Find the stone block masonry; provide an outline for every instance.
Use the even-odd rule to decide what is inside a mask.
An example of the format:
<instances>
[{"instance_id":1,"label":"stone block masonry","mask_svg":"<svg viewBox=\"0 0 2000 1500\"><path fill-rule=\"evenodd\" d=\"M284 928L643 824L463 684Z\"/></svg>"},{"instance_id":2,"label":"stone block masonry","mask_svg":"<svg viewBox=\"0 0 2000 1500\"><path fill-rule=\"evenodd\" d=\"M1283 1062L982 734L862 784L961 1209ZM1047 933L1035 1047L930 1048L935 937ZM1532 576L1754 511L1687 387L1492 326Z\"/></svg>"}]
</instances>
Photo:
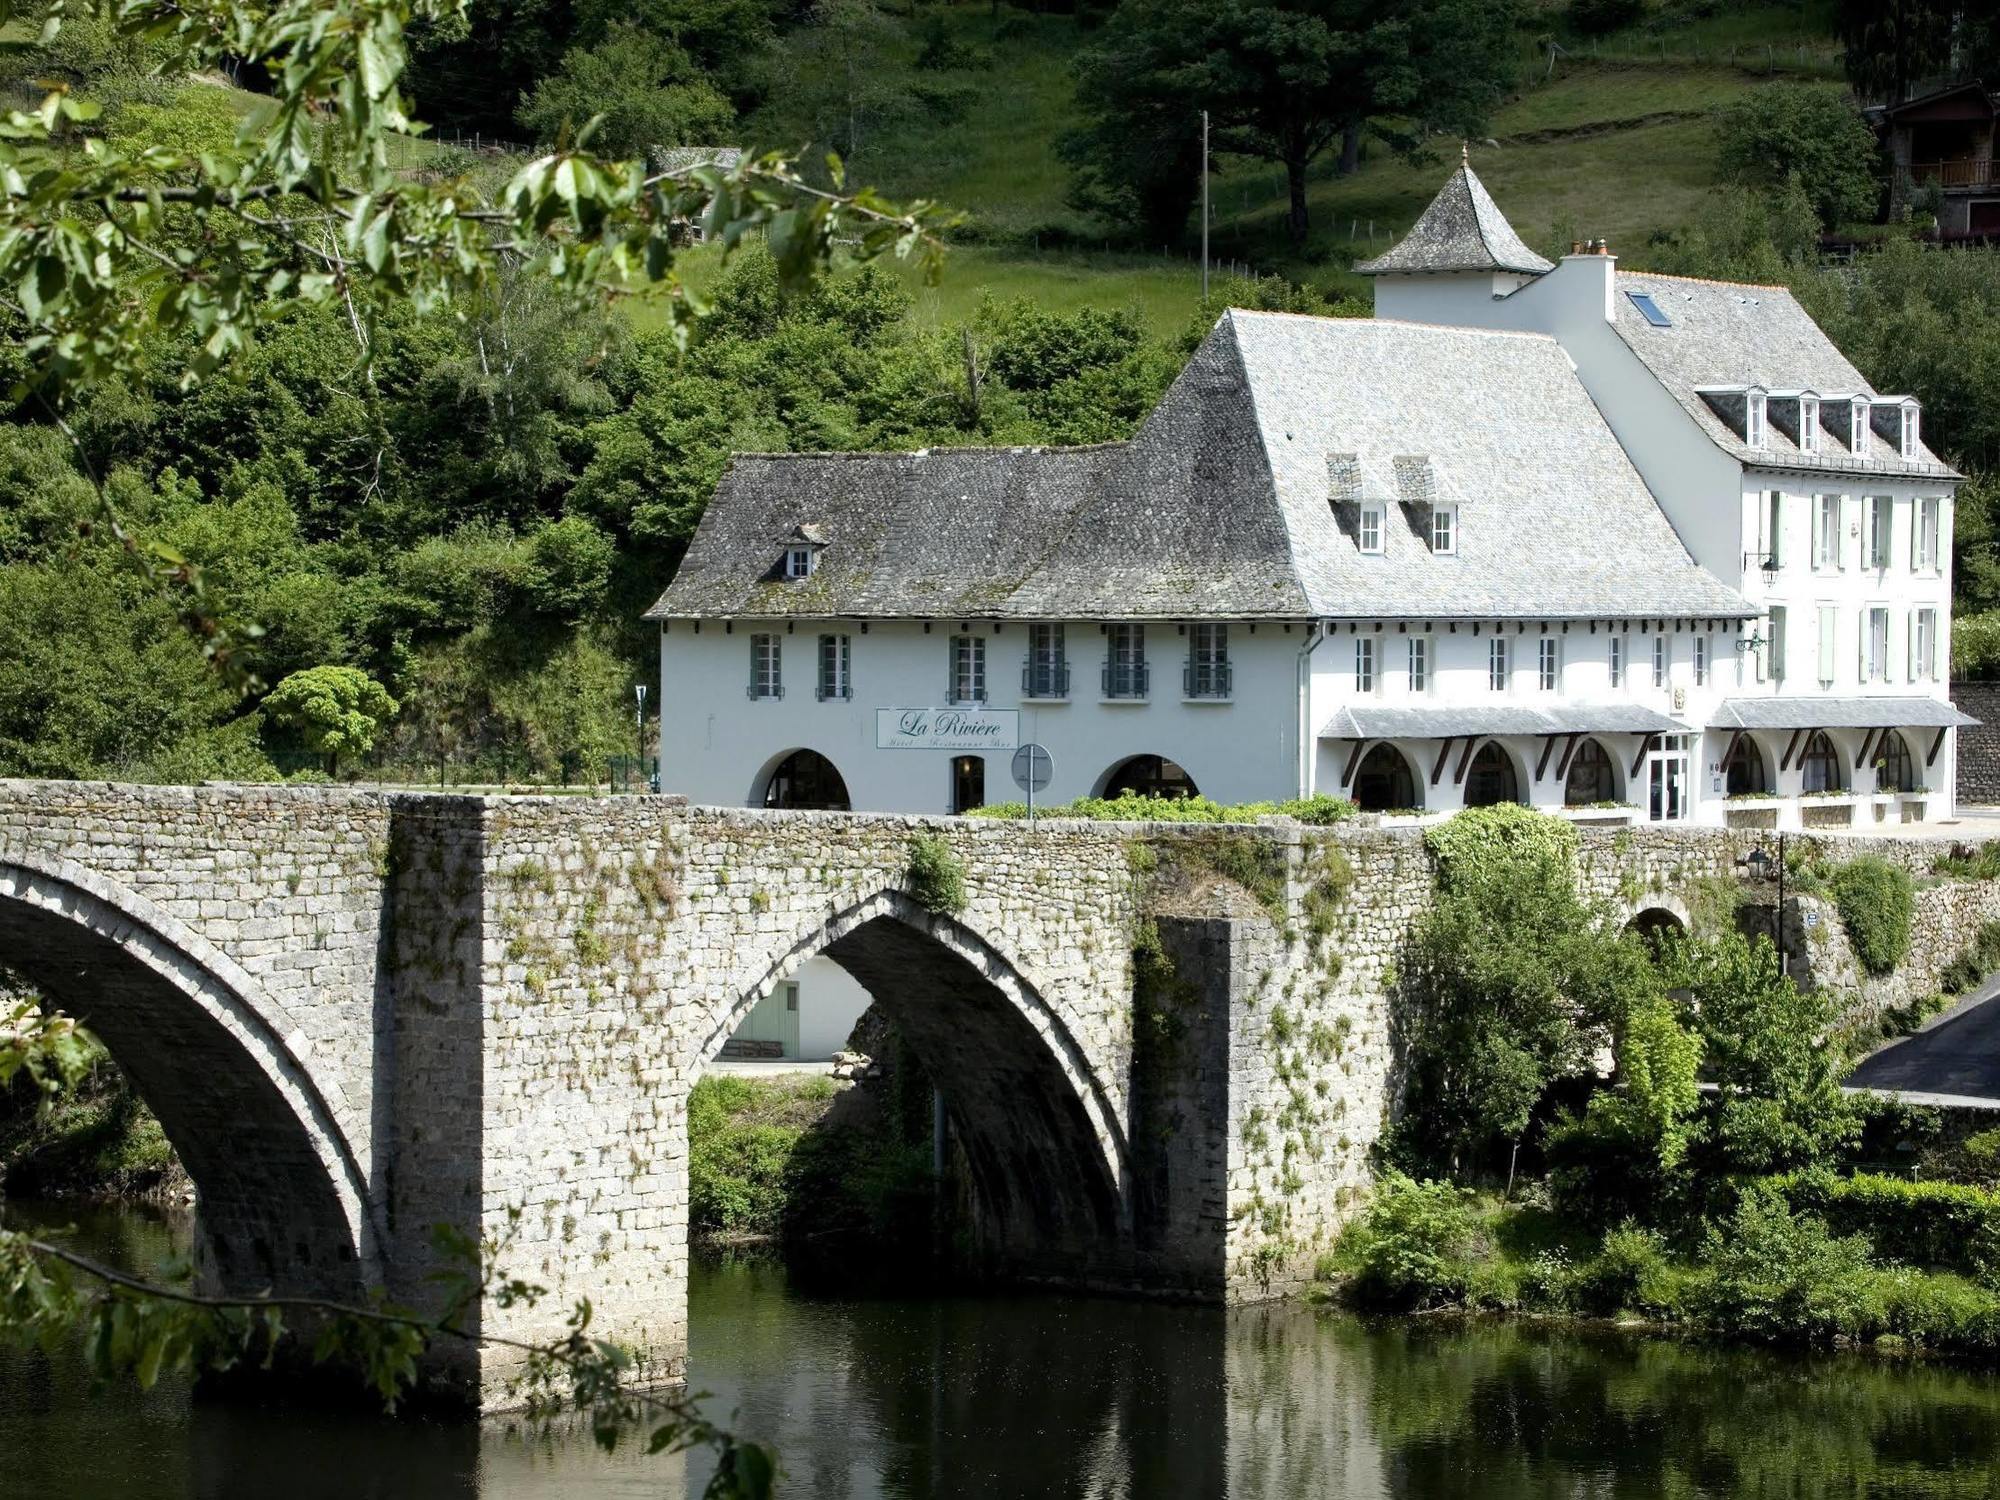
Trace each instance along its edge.
<instances>
[{"instance_id":1,"label":"stone block masonry","mask_svg":"<svg viewBox=\"0 0 2000 1500\"><path fill-rule=\"evenodd\" d=\"M499 1266L548 1288L535 1308L480 1309L486 1331L523 1339L556 1334L577 1298L591 1299L599 1332L639 1347L663 1378L679 1371L686 1343L687 1103L691 1086L757 1000L820 953L848 968L894 1018L942 1090L968 1173L978 1251L995 1272L1023 1279L1235 1301L1281 1295L1302 1285L1368 1187L1370 1151L1397 1105L1392 992L1396 956L1432 889L1420 835L1411 830L1039 823L691 808L672 798L479 798L269 787L146 788L90 783L0 782L0 957L98 1030L160 1116L202 1195L203 1278L219 1289L352 1293L377 1284L415 1306L437 1297L435 1225L495 1246ZM1760 836L1746 832L1634 830L1585 838L1584 883L1632 913L1655 906L1684 915ZM928 911L907 878L915 835L941 836L965 876L961 911ZM435 1371L450 1389L504 1401L508 1363L459 1351ZM1952 936L1989 914L1993 891L1925 895ZM1828 838L1846 854L1861 842L1922 867L1940 846ZM1949 957L1943 937L1919 954L1925 974Z\"/></svg>"}]
</instances>

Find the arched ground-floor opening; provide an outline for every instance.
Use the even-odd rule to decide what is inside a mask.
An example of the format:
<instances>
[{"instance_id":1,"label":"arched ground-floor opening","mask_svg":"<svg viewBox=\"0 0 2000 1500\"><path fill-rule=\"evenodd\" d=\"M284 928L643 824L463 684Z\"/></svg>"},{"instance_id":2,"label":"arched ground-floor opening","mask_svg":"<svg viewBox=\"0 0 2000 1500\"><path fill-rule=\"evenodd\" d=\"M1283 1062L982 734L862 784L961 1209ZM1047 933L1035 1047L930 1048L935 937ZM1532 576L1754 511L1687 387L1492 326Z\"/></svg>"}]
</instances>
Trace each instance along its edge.
<instances>
[{"instance_id":1,"label":"arched ground-floor opening","mask_svg":"<svg viewBox=\"0 0 2000 1500\"><path fill-rule=\"evenodd\" d=\"M1418 779L1407 757L1394 745L1384 742L1370 749L1357 767L1351 789L1353 800L1363 811L1382 812L1420 809L1422 804Z\"/></svg>"},{"instance_id":2,"label":"arched ground-floor opening","mask_svg":"<svg viewBox=\"0 0 2000 1500\"><path fill-rule=\"evenodd\" d=\"M1613 758L1595 737L1579 741L1570 756L1564 787L1564 804L1573 807L1585 807L1621 800L1619 770Z\"/></svg>"},{"instance_id":3,"label":"arched ground-floor opening","mask_svg":"<svg viewBox=\"0 0 2000 1500\"><path fill-rule=\"evenodd\" d=\"M1519 790L1520 782L1512 759L1496 740L1487 740L1471 758L1464 784L1464 802L1467 807L1479 807L1522 800Z\"/></svg>"},{"instance_id":4,"label":"arched ground-floor opening","mask_svg":"<svg viewBox=\"0 0 2000 1500\"><path fill-rule=\"evenodd\" d=\"M197 1188L197 1278L202 1287L234 1294L284 1293L352 1297L381 1278L379 1245L370 1214L367 1181L328 1105L289 1047L295 1028L225 959L142 901L94 878L0 863L0 962L100 1040L157 1119Z\"/></svg>"},{"instance_id":5,"label":"arched ground-floor opening","mask_svg":"<svg viewBox=\"0 0 2000 1500\"><path fill-rule=\"evenodd\" d=\"M1884 730L1873 752L1874 788L1879 792L1912 792L1922 789L1922 779L1917 758L1913 753L1905 736L1900 730Z\"/></svg>"},{"instance_id":6,"label":"arched ground-floor opening","mask_svg":"<svg viewBox=\"0 0 2000 1500\"><path fill-rule=\"evenodd\" d=\"M816 751L800 748L777 757L760 772L752 797L753 804L773 809L851 811L849 792L843 777L831 761Z\"/></svg>"},{"instance_id":7,"label":"arched ground-floor opening","mask_svg":"<svg viewBox=\"0 0 2000 1500\"><path fill-rule=\"evenodd\" d=\"M1125 794L1172 798L1190 798L1200 794L1193 777L1179 764L1163 756L1147 754L1128 758L1111 768L1105 776L1096 795L1114 799Z\"/></svg>"},{"instance_id":8,"label":"arched ground-floor opening","mask_svg":"<svg viewBox=\"0 0 2000 1500\"><path fill-rule=\"evenodd\" d=\"M1738 733L1727 752L1723 767L1725 778L1725 795L1732 797L1762 795L1773 791L1768 759L1755 739L1749 733Z\"/></svg>"}]
</instances>

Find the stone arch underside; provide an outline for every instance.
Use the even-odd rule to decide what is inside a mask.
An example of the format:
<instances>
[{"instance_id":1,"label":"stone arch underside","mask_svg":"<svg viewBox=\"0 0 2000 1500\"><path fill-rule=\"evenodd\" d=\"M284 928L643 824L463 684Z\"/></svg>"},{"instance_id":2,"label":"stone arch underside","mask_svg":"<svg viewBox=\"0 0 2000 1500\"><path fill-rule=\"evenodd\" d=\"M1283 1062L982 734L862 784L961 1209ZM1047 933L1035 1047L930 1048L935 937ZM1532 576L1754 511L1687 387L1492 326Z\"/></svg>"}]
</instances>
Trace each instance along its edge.
<instances>
[{"instance_id":1,"label":"stone arch underside","mask_svg":"<svg viewBox=\"0 0 2000 1500\"><path fill-rule=\"evenodd\" d=\"M1120 1276L1131 1240L1126 1144L1120 1116L1069 1029L1029 982L978 934L952 918L930 914L900 891L886 891L841 912L803 937L718 1016L704 1045L702 1062L713 1058L755 1001L813 956L825 955L846 969L887 1012L939 1087L971 1174L981 1251L1013 1272L1073 1280Z\"/></svg>"},{"instance_id":2,"label":"stone arch underside","mask_svg":"<svg viewBox=\"0 0 2000 1500\"><path fill-rule=\"evenodd\" d=\"M67 863L43 868L0 860L0 961L97 1034L158 1119L197 1187L198 1277L207 1288L234 1294L286 1293L348 1296L380 1280L380 1241L370 1217L367 1180L328 1106L288 1042L300 1032L242 971L190 929L133 893Z\"/></svg>"}]
</instances>

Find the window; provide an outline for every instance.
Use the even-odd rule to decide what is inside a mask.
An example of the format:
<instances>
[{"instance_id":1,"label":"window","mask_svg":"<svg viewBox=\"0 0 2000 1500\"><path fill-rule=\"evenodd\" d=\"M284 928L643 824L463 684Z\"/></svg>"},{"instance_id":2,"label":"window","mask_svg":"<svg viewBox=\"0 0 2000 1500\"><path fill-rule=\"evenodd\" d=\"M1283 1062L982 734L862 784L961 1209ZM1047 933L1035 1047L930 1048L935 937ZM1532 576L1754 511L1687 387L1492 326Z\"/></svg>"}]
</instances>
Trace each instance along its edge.
<instances>
[{"instance_id":1,"label":"window","mask_svg":"<svg viewBox=\"0 0 2000 1500\"><path fill-rule=\"evenodd\" d=\"M1765 664L1763 670L1772 682L1783 683L1786 675L1786 646L1787 612L1785 606L1772 606L1769 613L1769 631L1763 660Z\"/></svg>"},{"instance_id":2,"label":"window","mask_svg":"<svg viewBox=\"0 0 2000 1500\"><path fill-rule=\"evenodd\" d=\"M821 635L818 642L818 671L817 698L822 701L833 699L851 699L852 695L849 669L850 661L850 638L844 635Z\"/></svg>"},{"instance_id":3,"label":"window","mask_svg":"<svg viewBox=\"0 0 2000 1500\"><path fill-rule=\"evenodd\" d=\"M1861 680L1865 683L1888 681L1889 677L1888 653L1889 647L1889 611L1885 608L1870 608L1865 613L1861 644Z\"/></svg>"},{"instance_id":4,"label":"window","mask_svg":"<svg viewBox=\"0 0 2000 1500\"><path fill-rule=\"evenodd\" d=\"M1658 328L1672 327L1670 319L1657 305L1649 293L1637 291L1628 291L1627 296L1634 306L1651 326Z\"/></svg>"},{"instance_id":5,"label":"window","mask_svg":"<svg viewBox=\"0 0 2000 1500\"><path fill-rule=\"evenodd\" d=\"M1502 637L1496 636L1489 641L1489 689L1496 692L1505 692L1508 687L1509 665L1509 642Z\"/></svg>"},{"instance_id":6,"label":"window","mask_svg":"<svg viewBox=\"0 0 2000 1500\"><path fill-rule=\"evenodd\" d=\"M1231 681L1226 625L1218 623L1197 623L1190 628L1190 645L1183 694L1189 698L1226 698L1230 695Z\"/></svg>"},{"instance_id":7,"label":"window","mask_svg":"<svg viewBox=\"0 0 2000 1500\"><path fill-rule=\"evenodd\" d=\"M1626 685L1626 642L1622 636L1614 635L1609 638L1609 668L1610 686L1615 689Z\"/></svg>"},{"instance_id":8,"label":"window","mask_svg":"<svg viewBox=\"0 0 2000 1500\"><path fill-rule=\"evenodd\" d=\"M1354 677L1354 688L1357 694L1371 694L1375 688L1376 664L1376 641L1371 635L1355 638Z\"/></svg>"},{"instance_id":9,"label":"window","mask_svg":"<svg viewBox=\"0 0 2000 1500\"><path fill-rule=\"evenodd\" d=\"M1774 490L1767 493L1760 520L1759 552L1761 565L1766 572L1776 572L1781 566L1782 543L1783 495L1781 491Z\"/></svg>"},{"instance_id":10,"label":"window","mask_svg":"<svg viewBox=\"0 0 2000 1500\"><path fill-rule=\"evenodd\" d=\"M1024 669L1023 696L1030 698L1065 698L1070 694L1063 625L1056 623L1036 623L1029 626L1029 653Z\"/></svg>"},{"instance_id":11,"label":"window","mask_svg":"<svg viewBox=\"0 0 2000 1500\"><path fill-rule=\"evenodd\" d=\"M1103 686L1105 697L1115 699L1138 699L1147 696L1148 684L1143 624L1114 624L1108 628L1106 661Z\"/></svg>"},{"instance_id":12,"label":"window","mask_svg":"<svg viewBox=\"0 0 2000 1500\"><path fill-rule=\"evenodd\" d=\"M1836 571L1840 565L1840 526L1841 496L1834 494L1822 494L1815 497L1814 524L1814 567L1821 571Z\"/></svg>"},{"instance_id":13,"label":"window","mask_svg":"<svg viewBox=\"0 0 2000 1500\"><path fill-rule=\"evenodd\" d=\"M1747 447L1761 449L1766 446L1766 396L1764 392L1753 391L1748 394L1746 400L1745 438Z\"/></svg>"},{"instance_id":14,"label":"window","mask_svg":"<svg viewBox=\"0 0 2000 1500\"><path fill-rule=\"evenodd\" d=\"M1919 424L1919 408L1913 403L1906 403L1901 408L1899 455L1906 460L1915 460L1919 457L1920 447Z\"/></svg>"},{"instance_id":15,"label":"window","mask_svg":"<svg viewBox=\"0 0 2000 1500\"><path fill-rule=\"evenodd\" d=\"M1432 553L1439 555L1455 554L1457 530L1457 508L1453 506L1435 506L1431 512L1430 541Z\"/></svg>"},{"instance_id":16,"label":"window","mask_svg":"<svg viewBox=\"0 0 2000 1500\"><path fill-rule=\"evenodd\" d=\"M1799 764L1802 776L1802 791L1807 793L1822 792L1838 792L1845 789L1840 756L1826 735L1820 731L1814 731L1808 739Z\"/></svg>"},{"instance_id":17,"label":"window","mask_svg":"<svg viewBox=\"0 0 2000 1500\"><path fill-rule=\"evenodd\" d=\"M1652 656L1652 685L1656 688L1664 688L1667 684L1671 662L1669 639L1664 633L1654 637Z\"/></svg>"},{"instance_id":18,"label":"window","mask_svg":"<svg viewBox=\"0 0 2000 1500\"><path fill-rule=\"evenodd\" d=\"M1408 687L1412 694L1423 694L1429 690L1430 642L1424 638L1411 638L1408 642Z\"/></svg>"},{"instance_id":19,"label":"window","mask_svg":"<svg viewBox=\"0 0 2000 1500\"><path fill-rule=\"evenodd\" d=\"M1384 550L1384 510L1381 505L1372 503L1361 505L1358 525L1359 550L1364 554L1380 555Z\"/></svg>"},{"instance_id":20,"label":"window","mask_svg":"<svg viewBox=\"0 0 2000 1500\"><path fill-rule=\"evenodd\" d=\"M1866 457L1870 450L1870 404L1863 400L1856 400L1850 406L1850 449L1856 457Z\"/></svg>"},{"instance_id":21,"label":"window","mask_svg":"<svg viewBox=\"0 0 2000 1500\"><path fill-rule=\"evenodd\" d=\"M788 549L786 561L786 578L795 580L809 577L813 570L815 560L813 548L807 546L796 546Z\"/></svg>"},{"instance_id":22,"label":"window","mask_svg":"<svg viewBox=\"0 0 2000 1500\"><path fill-rule=\"evenodd\" d=\"M1816 397L1802 397L1800 403L1799 433L1798 446L1802 452L1811 454L1820 452L1820 426L1819 403Z\"/></svg>"},{"instance_id":23,"label":"window","mask_svg":"<svg viewBox=\"0 0 2000 1500\"><path fill-rule=\"evenodd\" d=\"M1560 673L1560 642L1555 636L1543 636L1538 643L1537 674L1539 691L1552 692L1557 689Z\"/></svg>"},{"instance_id":24,"label":"window","mask_svg":"<svg viewBox=\"0 0 2000 1500\"><path fill-rule=\"evenodd\" d=\"M1835 656L1837 624L1837 611L1835 607L1822 605L1818 610L1818 680L1821 688L1829 688L1834 685L1836 678Z\"/></svg>"},{"instance_id":25,"label":"window","mask_svg":"<svg viewBox=\"0 0 2000 1500\"><path fill-rule=\"evenodd\" d=\"M964 635L950 638L950 677L948 687L948 702L955 704L983 703L987 697L985 676L984 639L976 636Z\"/></svg>"},{"instance_id":26,"label":"window","mask_svg":"<svg viewBox=\"0 0 2000 1500\"><path fill-rule=\"evenodd\" d=\"M1893 730L1884 732L1875 760L1877 792L1910 792L1920 790L1915 762L1903 733Z\"/></svg>"},{"instance_id":27,"label":"window","mask_svg":"<svg viewBox=\"0 0 2000 1500\"><path fill-rule=\"evenodd\" d=\"M753 699L774 699L783 697L781 670L781 637L775 634L756 634L751 637L751 675L748 696Z\"/></svg>"},{"instance_id":28,"label":"window","mask_svg":"<svg viewBox=\"0 0 2000 1500\"><path fill-rule=\"evenodd\" d=\"M1939 570L1940 500L1935 496L1917 499L1913 511L1912 569L1917 572L1934 573Z\"/></svg>"},{"instance_id":29,"label":"window","mask_svg":"<svg viewBox=\"0 0 2000 1500\"><path fill-rule=\"evenodd\" d=\"M1909 630L1909 676L1912 681L1933 681L1936 674L1937 611L1931 607L1912 611Z\"/></svg>"},{"instance_id":30,"label":"window","mask_svg":"<svg viewBox=\"0 0 2000 1500\"><path fill-rule=\"evenodd\" d=\"M1697 634L1692 638L1691 653L1694 685L1698 687L1706 686L1708 681L1708 653L1709 641L1706 635Z\"/></svg>"},{"instance_id":31,"label":"window","mask_svg":"<svg viewBox=\"0 0 2000 1500\"><path fill-rule=\"evenodd\" d=\"M1890 530L1893 511L1892 496L1868 496L1865 501L1864 568L1878 570L1886 569L1890 562L1891 534Z\"/></svg>"}]
</instances>

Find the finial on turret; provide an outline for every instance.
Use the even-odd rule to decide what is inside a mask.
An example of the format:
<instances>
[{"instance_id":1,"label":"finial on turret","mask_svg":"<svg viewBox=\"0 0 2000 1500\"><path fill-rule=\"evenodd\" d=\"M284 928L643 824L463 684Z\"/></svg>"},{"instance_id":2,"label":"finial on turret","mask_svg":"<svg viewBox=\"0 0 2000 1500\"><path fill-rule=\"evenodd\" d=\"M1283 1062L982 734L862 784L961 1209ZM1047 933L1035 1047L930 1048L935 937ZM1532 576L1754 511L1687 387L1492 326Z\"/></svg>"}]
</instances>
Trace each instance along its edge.
<instances>
[{"instance_id":1,"label":"finial on turret","mask_svg":"<svg viewBox=\"0 0 2000 1500\"><path fill-rule=\"evenodd\" d=\"M1462 165L1469 166L1469 141L1462 139L1461 144L1461 157Z\"/></svg>"}]
</instances>

